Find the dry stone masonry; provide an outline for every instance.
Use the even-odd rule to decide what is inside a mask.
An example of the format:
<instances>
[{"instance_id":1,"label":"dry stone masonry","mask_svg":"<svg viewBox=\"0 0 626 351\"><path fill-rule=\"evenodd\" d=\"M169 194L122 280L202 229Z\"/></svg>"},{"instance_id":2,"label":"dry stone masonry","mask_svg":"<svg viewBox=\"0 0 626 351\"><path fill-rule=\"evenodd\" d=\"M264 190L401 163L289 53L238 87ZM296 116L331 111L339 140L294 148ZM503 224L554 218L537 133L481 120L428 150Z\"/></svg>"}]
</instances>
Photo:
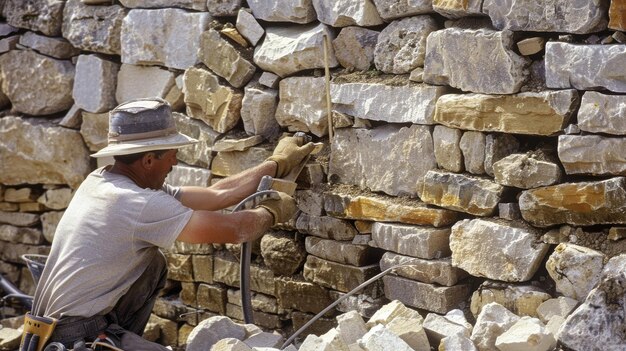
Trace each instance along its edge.
<instances>
[{"instance_id":1,"label":"dry stone masonry","mask_svg":"<svg viewBox=\"0 0 626 351\"><path fill-rule=\"evenodd\" d=\"M239 272L239 245L177 244L165 252L169 265L168 284L155 306L144 336L178 351L388 351L626 351L626 0L170 0L0 0L0 273L31 295L35 286L20 255L49 253L55 229L77 188L89 172L112 161L90 159L88 155L106 146L108 112L119 103L142 97L161 97L172 104L178 130L201 141L178 152L179 163L166 178L173 185L208 186L265 160L283 133L306 132L325 147L303 168L295 196L301 212L290 223L271 230L253 245L251 281L254 324L243 323ZM22 309L2 306L2 314L16 317L0 320L0 350L15 350L19 346ZM339 298L346 298L317 319L288 346L284 340ZM390 273L349 296L345 295L384 270Z\"/></svg>"}]
</instances>

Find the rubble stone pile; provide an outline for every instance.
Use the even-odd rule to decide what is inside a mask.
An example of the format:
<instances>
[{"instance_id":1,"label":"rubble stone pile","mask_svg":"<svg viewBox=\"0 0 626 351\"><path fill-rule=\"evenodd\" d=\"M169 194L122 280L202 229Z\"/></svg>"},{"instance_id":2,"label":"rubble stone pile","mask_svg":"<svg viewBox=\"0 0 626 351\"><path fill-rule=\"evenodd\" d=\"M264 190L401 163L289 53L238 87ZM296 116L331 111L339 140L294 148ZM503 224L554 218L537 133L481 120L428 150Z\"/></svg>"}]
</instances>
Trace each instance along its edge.
<instances>
[{"instance_id":1,"label":"rubble stone pile","mask_svg":"<svg viewBox=\"0 0 626 351\"><path fill-rule=\"evenodd\" d=\"M272 350L332 303L382 271L398 265L392 272L346 299L311 325L288 349L311 350L533 350L626 351L626 1L507 0L245 0L0 0L0 273L28 294L35 291L22 254L48 254L56 226L76 189L89 172L112 161L88 156L106 145L109 110L128 99L157 96L171 102L179 130L201 142L178 152L179 162L167 179L174 185L207 186L265 160L282 133L306 132L325 147L303 168L295 198L302 213L289 224L275 228L254 244L251 284L255 326L243 324L237 245L195 245L179 243L166 253L169 264L169 283L156 305L145 337L180 350ZM20 318L2 320L0 350L13 350L19 335ZM2 308L6 316L20 316L19 305Z\"/></svg>"}]
</instances>

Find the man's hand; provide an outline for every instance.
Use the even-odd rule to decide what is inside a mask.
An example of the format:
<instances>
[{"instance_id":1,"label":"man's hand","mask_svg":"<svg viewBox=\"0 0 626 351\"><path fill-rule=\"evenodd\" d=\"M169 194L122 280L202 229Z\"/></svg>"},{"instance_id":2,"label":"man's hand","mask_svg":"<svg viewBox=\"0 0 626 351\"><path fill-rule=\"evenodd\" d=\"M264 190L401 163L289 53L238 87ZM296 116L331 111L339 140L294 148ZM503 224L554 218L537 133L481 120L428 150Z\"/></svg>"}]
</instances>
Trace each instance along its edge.
<instances>
[{"instance_id":1,"label":"man's hand","mask_svg":"<svg viewBox=\"0 0 626 351\"><path fill-rule=\"evenodd\" d=\"M267 199L261 202L258 206L267 209L272 215L274 219L273 224L288 222L294 215L298 209L294 199L290 196L285 193L278 192L280 199Z\"/></svg>"},{"instance_id":2,"label":"man's hand","mask_svg":"<svg viewBox=\"0 0 626 351\"><path fill-rule=\"evenodd\" d=\"M302 142L302 138L298 137L287 137L280 140L273 153L267 160L276 162L277 168L276 177L279 178L285 177L294 168L301 164L304 159L314 150L315 146L314 144L310 142L304 145L300 146Z\"/></svg>"}]
</instances>

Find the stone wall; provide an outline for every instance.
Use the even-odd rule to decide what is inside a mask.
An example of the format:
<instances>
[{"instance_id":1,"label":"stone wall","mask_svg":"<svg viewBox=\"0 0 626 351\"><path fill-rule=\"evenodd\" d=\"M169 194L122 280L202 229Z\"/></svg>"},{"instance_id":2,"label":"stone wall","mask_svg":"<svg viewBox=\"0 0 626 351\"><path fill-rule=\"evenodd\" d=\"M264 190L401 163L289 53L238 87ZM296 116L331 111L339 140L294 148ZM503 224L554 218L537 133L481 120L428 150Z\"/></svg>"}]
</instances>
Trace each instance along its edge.
<instances>
[{"instance_id":1,"label":"stone wall","mask_svg":"<svg viewBox=\"0 0 626 351\"><path fill-rule=\"evenodd\" d=\"M177 185L208 185L266 159L282 132L304 131L326 145L302 173L296 197L302 213L290 225L269 232L255 246L251 275L256 325L290 334L330 303L384 269L400 263L410 264L354 295L317 322L307 333L320 334L336 325L334 315L355 310L366 319L391 300L399 300L431 320L459 308L471 323L494 300L517 316L541 317L565 349L591 350L598 338L621 349L626 343L622 325L626 308L626 33L626 2L621 0L572 1L516 0L302 0L298 1L242 0L72 0L62 1L0 0L0 272L31 294L34 286L19 255L47 253L58 221L78 184L98 165L89 155L106 145L107 112L121 102L137 97L160 96L175 106L178 129L202 142L179 152L180 162L168 178ZM237 245L178 245L168 253L171 283L157 304L147 336L167 345L184 347L194 326L209 316L224 315L240 321ZM537 306L557 296L580 305L576 312L551 322ZM325 61L331 70L330 94L332 118L328 118L324 73ZM482 350L495 349L479 336L472 341ZM430 330L430 343L436 349L441 338Z\"/></svg>"}]
</instances>

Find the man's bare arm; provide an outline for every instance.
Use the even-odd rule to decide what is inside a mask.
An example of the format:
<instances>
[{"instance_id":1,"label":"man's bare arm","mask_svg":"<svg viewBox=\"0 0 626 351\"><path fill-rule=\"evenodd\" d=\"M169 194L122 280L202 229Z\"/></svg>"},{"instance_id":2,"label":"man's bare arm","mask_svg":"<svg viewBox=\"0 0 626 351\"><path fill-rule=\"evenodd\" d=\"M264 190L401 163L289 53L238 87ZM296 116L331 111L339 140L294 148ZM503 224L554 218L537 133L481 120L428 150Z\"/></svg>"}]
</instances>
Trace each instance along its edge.
<instances>
[{"instance_id":1,"label":"man's bare arm","mask_svg":"<svg viewBox=\"0 0 626 351\"><path fill-rule=\"evenodd\" d=\"M230 214L208 211L195 211L187 224L179 235L177 240L190 243L240 243L254 240L263 235L273 225L273 216L269 211L263 208L255 208L257 209L246 210Z\"/></svg>"}]
</instances>

